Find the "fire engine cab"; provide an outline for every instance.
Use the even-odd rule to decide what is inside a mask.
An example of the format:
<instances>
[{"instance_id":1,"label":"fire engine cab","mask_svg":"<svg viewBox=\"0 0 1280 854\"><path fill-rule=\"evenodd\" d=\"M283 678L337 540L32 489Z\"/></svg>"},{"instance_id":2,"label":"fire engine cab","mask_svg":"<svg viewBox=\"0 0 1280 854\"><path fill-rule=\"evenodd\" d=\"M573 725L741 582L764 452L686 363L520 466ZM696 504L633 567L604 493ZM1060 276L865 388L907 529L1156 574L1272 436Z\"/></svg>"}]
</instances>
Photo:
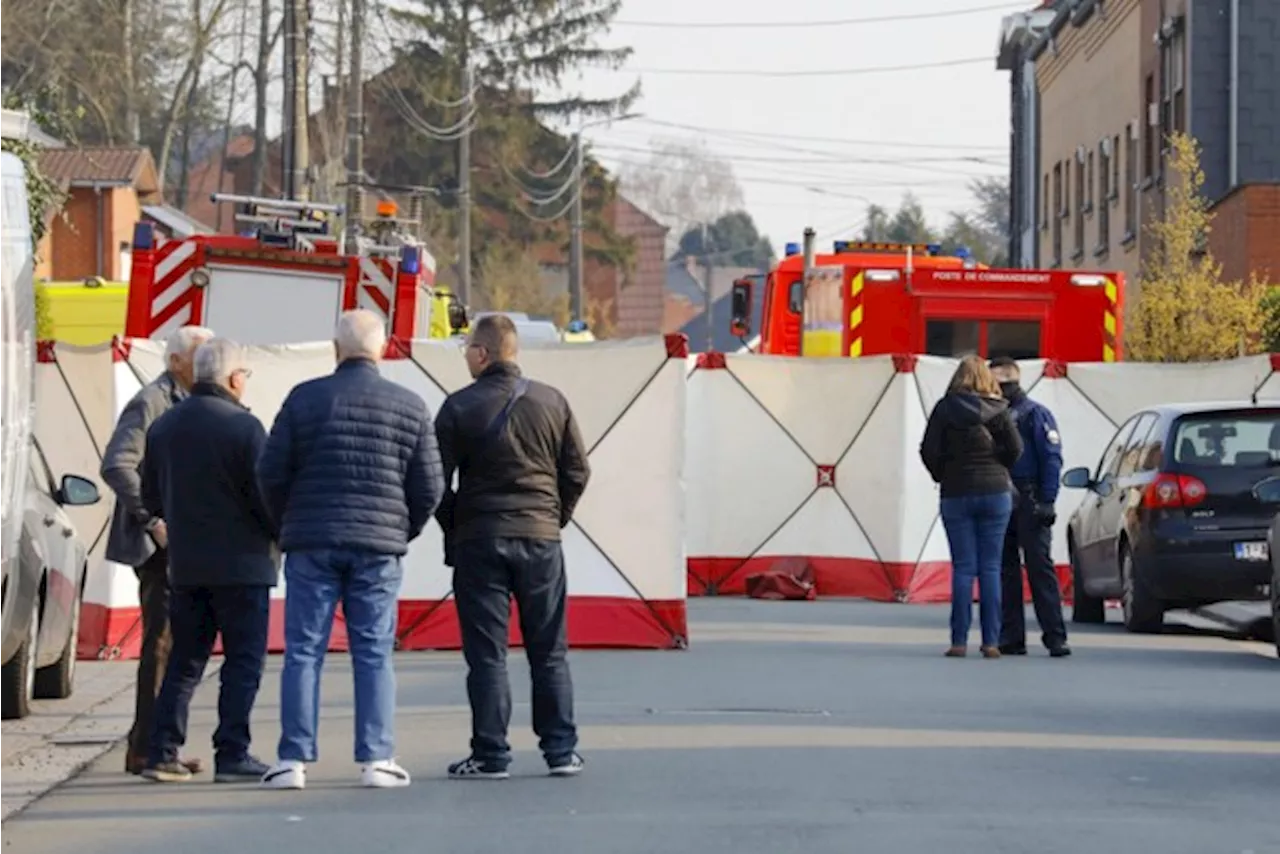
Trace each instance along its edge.
<instances>
[{"instance_id":1,"label":"fire engine cab","mask_svg":"<svg viewBox=\"0 0 1280 854\"><path fill-rule=\"evenodd\" d=\"M185 324L204 325L245 345L275 345L330 340L340 312L357 308L371 309L386 319L389 338L404 343L416 336L448 337L466 328L465 310L452 294L434 287L435 260L423 245L413 239L395 238L391 221L369 229L375 240L362 238L345 251L340 238L332 233L332 217L343 212L341 206L214 193L214 202L236 204L239 235L202 235L164 241L148 222L135 225L125 328L126 338L163 338ZM379 218L393 221L395 209L379 207Z\"/></svg>"},{"instance_id":2,"label":"fire engine cab","mask_svg":"<svg viewBox=\"0 0 1280 854\"><path fill-rule=\"evenodd\" d=\"M852 357L904 353L957 357L973 353L986 357L1006 355L1022 359L1046 358L1064 361L1113 361L1122 358L1123 275L1119 273L989 268L973 261L966 251L946 256L937 244L900 244L836 241L831 254L816 254L807 268L798 244L787 244L786 256L763 278L763 306L757 353L817 357ZM752 290L759 283L740 278L732 287L732 333L745 340L751 336Z\"/></svg>"}]
</instances>

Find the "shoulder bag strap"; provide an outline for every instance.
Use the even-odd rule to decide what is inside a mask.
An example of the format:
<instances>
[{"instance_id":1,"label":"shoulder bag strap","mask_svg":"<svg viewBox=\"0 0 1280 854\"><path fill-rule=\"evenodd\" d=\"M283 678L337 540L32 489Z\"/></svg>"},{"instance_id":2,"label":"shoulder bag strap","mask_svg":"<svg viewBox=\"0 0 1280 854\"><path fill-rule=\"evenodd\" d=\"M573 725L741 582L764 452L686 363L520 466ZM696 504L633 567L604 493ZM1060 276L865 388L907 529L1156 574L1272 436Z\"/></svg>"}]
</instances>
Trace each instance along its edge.
<instances>
[{"instance_id":1,"label":"shoulder bag strap","mask_svg":"<svg viewBox=\"0 0 1280 854\"><path fill-rule=\"evenodd\" d=\"M521 377L517 380L510 396L503 408L488 426L482 437L482 442L486 443L498 437L509 419L510 414L515 404L527 391L529 387L529 379Z\"/></svg>"}]
</instances>

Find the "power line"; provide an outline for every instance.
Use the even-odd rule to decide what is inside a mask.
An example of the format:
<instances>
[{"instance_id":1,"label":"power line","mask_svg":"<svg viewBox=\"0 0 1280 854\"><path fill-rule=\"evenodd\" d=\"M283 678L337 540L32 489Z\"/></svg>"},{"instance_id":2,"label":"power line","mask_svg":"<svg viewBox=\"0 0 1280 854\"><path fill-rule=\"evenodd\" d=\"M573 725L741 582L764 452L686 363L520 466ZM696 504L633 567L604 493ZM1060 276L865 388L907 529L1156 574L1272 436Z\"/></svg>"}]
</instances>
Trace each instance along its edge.
<instances>
[{"instance_id":1,"label":"power line","mask_svg":"<svg viewBox=\"0 0 1280 854\"><path fill-rule=\"evenodd\" d=\"M731 76L781 78L829 76L851 76L923 70L994 62L991 56L982 56L963 59L945 60L936 62L886 66L876 66L846 69L828 69L772 71L756 69L705 69L644 68L624 67L615 70L621 72L648 74L660 74L694 76Z\"/></svg>"},{"instance_id":2,"label":"power line","mask_svg":"<svg viewBox=\"0 0 1280 854\"><path fill-rule=\"evenodd\" d=\"M915 20L926 20L965 16L993 11L1014 10L1025 10L1028 4L1023 2L994 4L952 10L812 21L776 21L770 22L746 21L692 22L664 21L637 21L623 20L613 21L610 25L673 29L738 29L761 28L777 29L786 28L821 28Z\"/></svg>"},{"instance_id":3,"label":"power line","mask_svg":"<svg viewBox=\"0 0 1280 854\"><path fill-rule=\"evenodd\" d=\"M835 153L820 157L796 158L785 158L739 154L722 155L717 153L716 157L727 160L745 162L758 162L782 165L795 164L831 164L905 166L928 163L966 163L1007 168L1007 162L997 161L990 157L968 156L910 156L871 158L855 156L845 156ZM659 153L661 149L604 142L595 142L594 147L598 148L643 153Z\"/></svg>"},{"instance_id":4,"label":"power line","mask_svg":"<svg viewBox=\"0 0 1280 854\"><path fill-rule=\"evenodd\" d=\"M714 135L767 139L793 140L820 143L908 148L985 151L998 151L1007 153L1009 147L991 145L985 146L954 143L936 144L896 140L868 140L815 136L807 134L791 134L741 130L697 125L668 121L639 116L633 121L659 126Z\"/></svg>"},{"instance_id":5,"label":"power line","mask_svg":"<svg viewBox=\"0 0 1280 854\"><path fill-rule=\"evenodd\" d=\"M977 177L969 175L958 175L951 181L906 178L896 179L881 178L871 179L859 179L855 177L844 176L814 175L810 177L777 173L768 175L742 174L735 172L733 178L737 183L767 185L804 190L812 187L820 193L823 188L842 189L887 189L900 188L907 190L916 187L946 187L960 191L959 180ZM603 159L620 166L650 167L649 162L606 155ZM704 170L675 167L665 168L664 172L694 177L705 174Z\"/></svg>"}]
</instances>

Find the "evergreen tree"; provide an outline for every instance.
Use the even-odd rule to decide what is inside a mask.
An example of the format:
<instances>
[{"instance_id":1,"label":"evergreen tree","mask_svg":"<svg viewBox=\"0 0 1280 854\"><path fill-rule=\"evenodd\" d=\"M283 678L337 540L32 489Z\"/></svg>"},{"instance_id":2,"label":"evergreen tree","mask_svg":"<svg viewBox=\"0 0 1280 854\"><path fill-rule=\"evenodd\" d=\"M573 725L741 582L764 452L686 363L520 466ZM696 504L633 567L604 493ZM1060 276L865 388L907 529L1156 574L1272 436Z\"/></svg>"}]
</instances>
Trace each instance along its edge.
<instances>
[{"instance_id":1,"label":"evergreen tree","mask_svg":"<svg viewBox=\"0 0 1280 854\"><path fill-rule=\"evenodd\" d=\"M637 86L615 98L595 99L562 93L562 83L569 74L587 66L619 67L632 51L598 47L595 42L618 12L621 0L415 0L414 5L389 11L396 33L411 41L375 96L386 98L405 120L387 131L369 152L369 162L384 164L382 179L412 183L442 176L439 199L444 206L456 209L459 169L459 136L470 127L473 247L472 270L483 272L486 248L551 239L568 246L567 208L573 197L574 159L568 152L572 141L541 124L554 118L571 125L581 118L616 116L626 110L640 94ZM603 216L616 191L615 183L599 166L588 160L584 169L584 252L587 262L624 266L631 258L631 246L618 238ZM471 68L472 92L463 91L466 68Z\"/></svg>"}]
</instances>

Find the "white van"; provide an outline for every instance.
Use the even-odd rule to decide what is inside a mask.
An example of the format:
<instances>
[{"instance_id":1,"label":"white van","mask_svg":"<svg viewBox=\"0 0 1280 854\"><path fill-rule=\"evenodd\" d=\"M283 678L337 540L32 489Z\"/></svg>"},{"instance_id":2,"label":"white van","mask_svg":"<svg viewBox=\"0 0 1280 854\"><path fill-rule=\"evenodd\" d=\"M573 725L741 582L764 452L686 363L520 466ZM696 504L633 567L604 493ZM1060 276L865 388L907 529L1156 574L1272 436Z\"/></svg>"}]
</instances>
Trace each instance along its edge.
<instances>
[{"instance_id":1,"label":"white van","mask_svg":"<svg viewBox=\"0 0 1280 854\"><path fill-rule=\"evenodd\" d=\"M21 560L20 554L24 546L23 527L34 420L34 377L36 328L32 240L28 212L24 165L16 155L2 151L3 203L0 225L2 278L0 282L0 336L2 343L0 366L3 386L0 419L0 498L2 505L0 524L0 552L3 564L3 605L1 609L3 663L9 664L26 639L38 583L31 560Z\"/></svg>"}]
</instances>

